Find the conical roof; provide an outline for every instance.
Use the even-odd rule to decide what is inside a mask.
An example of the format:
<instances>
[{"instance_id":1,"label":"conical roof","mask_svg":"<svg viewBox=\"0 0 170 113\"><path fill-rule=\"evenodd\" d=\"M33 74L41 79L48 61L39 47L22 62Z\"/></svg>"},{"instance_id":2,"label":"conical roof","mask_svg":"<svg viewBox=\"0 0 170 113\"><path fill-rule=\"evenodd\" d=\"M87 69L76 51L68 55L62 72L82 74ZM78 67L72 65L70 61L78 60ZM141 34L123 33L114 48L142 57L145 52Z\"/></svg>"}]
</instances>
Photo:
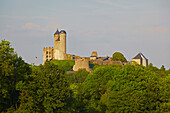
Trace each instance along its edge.
<instances>
[{"instance_id":1,"label":"conical roof","mask_svg":"<svg viewBox=\"0 0 170 113\"><path fill-rule=\"evenodd\" d=\"M66 35L66 31L65 30L61 30L60 33L65 33Z\"/></svg>"},{"instance_id":2,"label":"conical roof","mask_svg":"<svg viewBox=\"0 0 170 113\"><path fill-rule=\"evenodd\" d=\"M58 29L57 30L54 34L55 35L59 34L60 33Z\"/></svg>"}]
</instances>

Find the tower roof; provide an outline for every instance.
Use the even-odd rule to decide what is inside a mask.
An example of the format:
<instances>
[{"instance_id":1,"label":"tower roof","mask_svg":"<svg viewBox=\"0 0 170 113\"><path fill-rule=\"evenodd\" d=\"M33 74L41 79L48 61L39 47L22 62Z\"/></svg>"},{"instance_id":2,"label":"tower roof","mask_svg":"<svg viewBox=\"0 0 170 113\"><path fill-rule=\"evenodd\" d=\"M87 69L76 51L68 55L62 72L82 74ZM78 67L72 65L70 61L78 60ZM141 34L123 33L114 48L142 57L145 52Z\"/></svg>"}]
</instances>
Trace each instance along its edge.
<instances>
[{"instance_id":1,"label":"tower roof","mask_svg":"<svg viewBox=\"0 0 170 113\"><path fill-rule=\"evenodd\" d=\"M60 33L57 28L57 31L53 34L56 35Z\"/></svg>"},{"instance_id":2,"label":"tower roof","mask_svg":"<svg viewBox=\"0 0 170 113\"><path fill-rule=\"evenodd\" d=\"M65 30L61 30L60 33L65 33L66 35L66 31Z\"/></svg>"},{"instance_id":3,"label":"tower roof","mask_svg":"<svg viewBox=\"0 0 170 113\"><path fill-rule=\"evenodd\" d=\"M141 59L141 55L140 54L142 53L138 53L133 59Z\"/></svg>"},{"instance_id":4,"label":"tower roof","mask_svg":"<svg viewBox=\"0 0 170 113\"><path fill-rule=\"evenodd\" d=\"M142 53L138 53L133 59L141 59L142 57L147 60L147 59Z\"/></svg>"}]
</instances>

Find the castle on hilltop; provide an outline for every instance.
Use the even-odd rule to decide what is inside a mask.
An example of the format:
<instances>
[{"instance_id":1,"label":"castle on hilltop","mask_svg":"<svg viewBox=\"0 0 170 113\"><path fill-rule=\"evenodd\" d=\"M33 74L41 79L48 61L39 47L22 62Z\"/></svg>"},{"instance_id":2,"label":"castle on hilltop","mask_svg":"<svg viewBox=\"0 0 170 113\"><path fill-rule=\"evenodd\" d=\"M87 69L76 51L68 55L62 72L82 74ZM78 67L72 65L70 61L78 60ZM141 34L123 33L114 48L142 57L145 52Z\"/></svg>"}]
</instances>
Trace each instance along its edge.
<instances>
[{"instance_id":1,"label":"castle on hilltop","mask_svg":"<svg viewBox=\"0 0 170 113\"><path fill-rule=\"evenodd\" d=\"M89 61L91 61L93 63L100 65L108 65L117 64L126 65L130 63L128 62L123 63L120 61L114 61L113 62L112 57L98 57L98 55L96 51L93 51L90 57L82 57L74 55L68 54L66 52L66 31L64 30L59 31L58 28L57 30L54 34L54 47L44 47L43 50L43 65L46 61L55 60L75 60L75 64L73 68L74 71L78 71L78 69L84 68L88 71L92 71L91 70L89 66ZM146 67L148 66L148 59L141 53L140 52L137 56L132 59L132 61L136 62L137 64L142 65Z\"/></svg>"},{"instance_id":2,"label":"castle on hilltop","mask_svg":"<svg viewBox=\"0 0 170 113\"><path fill-rule=\"evenodd\" d=\"M45 61L49 61L54 59L57 60L71 60L78 59L81 57L79 56L68 54L66 54L66 31L64 30L59 31L58 28L57 30L54 34L54 47L44 47L43 50L43 63L44 65Z\"/></svg>"},{"instance_id":3,"label":"castle on hilltop","mask_svg":"<svg viewBox=\"0 0 170 113\"><path fill-rule=\"evenodd\" d=\"M54 48L52 47L47 48L47 47L45 48L44 46L43 51L43 65L47 59L49 61L53 59L60 60L65 60L66 58L66 32L63 30L62 29L59 33L58 28L57 30L54 34Z\"/></svg>"}]
</instances>

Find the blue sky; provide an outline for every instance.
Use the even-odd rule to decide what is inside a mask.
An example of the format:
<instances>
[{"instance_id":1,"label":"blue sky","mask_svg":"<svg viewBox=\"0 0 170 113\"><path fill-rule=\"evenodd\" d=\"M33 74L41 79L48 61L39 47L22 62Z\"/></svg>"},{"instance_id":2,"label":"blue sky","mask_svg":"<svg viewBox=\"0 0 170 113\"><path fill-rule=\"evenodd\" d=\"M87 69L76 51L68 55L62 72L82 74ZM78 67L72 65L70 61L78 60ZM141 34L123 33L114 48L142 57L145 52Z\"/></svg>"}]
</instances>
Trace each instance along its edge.
<instances>
[{"instance_id":1,"label":"blue sky","mask_svg":"<svg viewBox=\"0 0 170 113\"><path fill-rule=\"evenodd\" d=\"M67 34L67 53L72 54L83 56L90 56L92 51L97 51L99 56L112 56L113 52L122 52L129 62L134 57L140 52L141 52L149 59L149 63L153 63L155 66L160 67L163 65L168 69L170 68L170 1L168 0L47 0L49 1L41 0L0 0L0 39L5 39L11 42L12 46L18 54L23 57L26 62L39 64L43 62L43 51L42 53L43 47L53 46L53 35L57 28L66 30ZM39 57L36 60L35 57Z\"/></svg>"}]
</instances>

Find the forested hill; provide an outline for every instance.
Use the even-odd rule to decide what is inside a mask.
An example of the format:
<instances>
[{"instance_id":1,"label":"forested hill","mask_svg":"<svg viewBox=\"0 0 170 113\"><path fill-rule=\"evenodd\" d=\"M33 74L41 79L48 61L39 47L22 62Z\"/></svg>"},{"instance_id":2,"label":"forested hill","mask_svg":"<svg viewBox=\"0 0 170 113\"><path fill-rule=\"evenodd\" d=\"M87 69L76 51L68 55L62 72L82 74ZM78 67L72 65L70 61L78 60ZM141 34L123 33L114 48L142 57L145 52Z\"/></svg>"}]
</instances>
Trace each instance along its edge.
<instances>
[{"instance_id":1,"label":"forested hill","mask_svg":"<svg viewBox=\"0 0 170 113\"><path fill-rule=\"evenodd\" d=\"M97 113L132 112L166 112L170 112L170 69L166 70L163 65L160 70L151 64L147 68L140 65L125 65L127 66L118 65L102 66L94 65L92 73L87 72L86 70L82 69L74 73L67 74L66 71L71 70L74 62L70 61L66 61L67 63L46 62L45 65L36 66L28 64L20 57L16 54L8 41L2 40L0 43L0 112L7 113L32 113L36 112L41 113L51 113L55 112L60 113Z\"/></svg>"}]
</instances>

